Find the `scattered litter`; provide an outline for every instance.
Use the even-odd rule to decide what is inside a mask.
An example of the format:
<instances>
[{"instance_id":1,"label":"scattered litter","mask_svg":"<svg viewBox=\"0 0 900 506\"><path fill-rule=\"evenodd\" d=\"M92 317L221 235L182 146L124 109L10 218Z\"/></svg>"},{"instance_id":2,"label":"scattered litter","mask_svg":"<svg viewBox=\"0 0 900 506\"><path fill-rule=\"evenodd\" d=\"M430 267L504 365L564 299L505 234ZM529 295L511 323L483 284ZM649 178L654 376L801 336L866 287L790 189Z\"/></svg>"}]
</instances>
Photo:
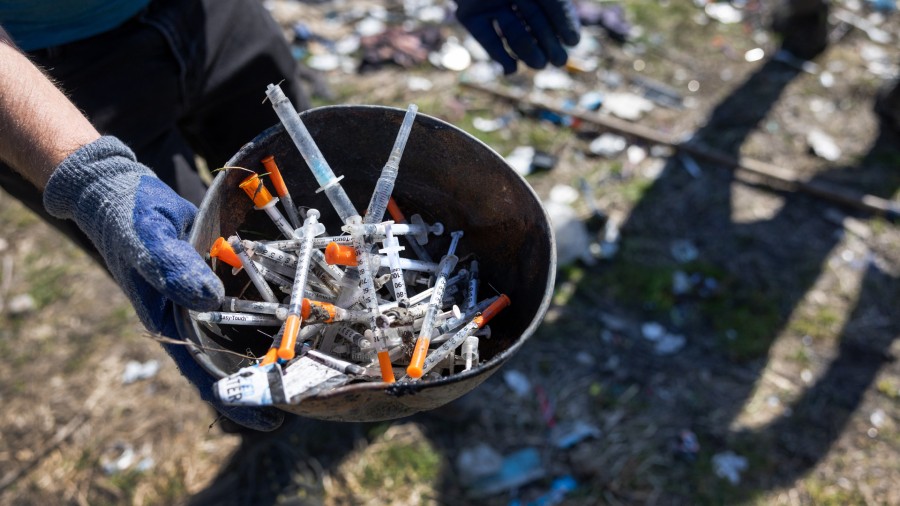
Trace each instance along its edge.
<instances>
[{"instance_id":1,"label":"scattered litter","mask_svg":"<svg viewBox=\"0 0 900 506\"><path fill-rule=\"evenodd\" d=\"M103 452L100 458L101 468L106 475L112 475L117 474L126 470L134 463L135 453L133 446L127 443L118 442Z\"/></svg>"},{"instance_id":2,"label":"scattered litter","mask_svg":"<svg viewBox=\"0 0 900 506\"><path fill-rule=\"evenodd\" d=\"M484 63L489 62L493 62L488 54L477 40L470 35L467 35L462 42L463 47L470 53L472 59L476 62ZM502 66L498 63L494 62L494 66L499 69L502 74Z\"/></svg>"},{"instance_id":3,"label":"scattered litter","mask_svg":"<svg viewBox=\"0 0 900 506\"><path fill-rule=\"evenodd\" d=\"M550 428L554 428L556 424L555 415L555 404L546 391L541 385L535 385L534 389L539 406L541 417L545 424Z\"/></svg>"},{"instance_id":4,"label":"scattered litter","mask_svg":"<svg viewBox=\"0 0 900 506\"><path fill-rule=\"evenodd\" d=\"M597 111L602 105L604 96L601 92L595 91L590 91L580 96L578 102L578 107L591 111Z\"/></svg>"},{"instance_id":5,"label":"scattered litter","mask_svg":"<svg viewBox=\"0 0 900 506\"><path fill-rule=\"evenodd\" d=\"M8 301L8 311L10 315L17 316L28 313L36 309L36 303L33 297L29 294L21 294L15 296Z\"/></svg>"},{"instance_id":6,"label":"scattered litter","mask_svg":"<svg viewBox=\"0 0 900 506\"><path fill-rule=\"evenodd\" d=\"M491 118L477 117L473 118L473 127L478 130L484 132L492 132L497 131L507 126L510 121L510 117L505 117Z\"/></svg>"},{"instance_id":7,"label":"scattered litter","mask_svg":"<svg viewBox=\"0 0 900 506\"><path fill-rule=\"evenodd\" d=\"M506 162L512 167L515 172L522 176L526 176L532 172L532 162L534 158L536 150L530 146L519 146L514 148L510 154L505 157Z\"/></svg>"},{"instance_id":8,"label":"scattered litter","mask_svg":"<svg viewBox=\"0 0 900 506\"><path fill-rule=\"evenodd\" d=\"M686 429L679 432L675 446L675 456L689 462L693 462L696 460L700 450L700 445L695 433Z\"/></svg>"},{"instance_id":9,"label":"scattered litter","mask_svg":"<svg viewBox=\"0 0 900 506\"><path fill-rule=\"evenodd\" d=\"M683 264L691 262L697 259L699 255L699 251L692 241L685 239L680 239L678 240L674 240L670 245L670 252L674 260L679 263Z\"/></svg>"},{"instance_id":10,"label":"scattered litter","mask_svg":"<svg viewBox=\"0 0 900 506\"><path fill-rule=\"evenodd\" d=\"M324 72L336 70L341 67L341 58L339 55L327 53L313 55L307 59L306 64L312 69Z\"/></svg>"},{"instance_id":11,"label":"scattered litter","mask_svg":"<svg viewBox=\"0 0 900 506\"><path fill-rule=\"evenodd\" d=\"M528 378L522 373L516 370L506 370L503 376L506 384L518 397L523 398L528 397L532 390L532 386Z\"/></svg>"},{"instance_id":12,"label":"scattered litter","mask_svg":"<svg viewBox=\"0 0 900 506\"><path fill-rule=\"evenodd\" d=\"M699 178L702 174L702 170L699 165L694 158L687 154L682 152L678 154L678 159L687 172L694 178Z\"/></svg>"},{"instance_id":13,"label":"scattered litter","mask_svg":"<svg viewBox=\"0 0 900 506\"><path fill-rule=\"evenodd\" d=\"M391 27L385 31L375 35L360 38L360 48L363 54L359 65L361 72L371 68L376 68L385 63L392 63L405 68L413 67L429 59L429 55L436 52L443 40L438 27L425 27L421 29L410 31L397 27Z\"/></svg>"},{"instance_id":14,"label":"scattered litter","mask_svg":"<svg viewBox=\"0 0 900 506\"><path fill-rule=\"evenodd\" d=\"M640 119L643 114L654 109L654 105L650 100L632 93L622 92L615 92L607 95L602 108L622 119L633 121Z\"/></svg>"},{"instance_id":15,"label":"scattered litter","mask_svg":"<svg viewBox=\"0 0 900 506\"><path fill-rule=\"evenodd\" d=\"M642 324L641 329L642 336L646 339L654 342L659 340L666 334L666 330L664 326L657 322L646 322Z\"/></svg>"},{"instance_id":16,"label":"scattered litter","mask_svg":"<svg viewBox=\"0 0 900 506\"><path fill-rule=\"evenodd\" d=\"M619 245L620 231L618 222L611 215L605 223L604 228L603 238L600 244L599 257L605 259L610 259L615 256L619 249Z\"/></svg>"},{"instance_id":17,"label":"scattered litter","mask_svg":"<svg viewBox=\"0 0 900 506\"><path fill-rule=\"evenodd\" d=\"M579 259L589 265L594 264L594 258L591 252L591 237L585 224L576 211L569 205L553 201L543 203L550 219L556 238L557 261L559 266L565 266Z\"/></svg>"},{"instance_id":18,"label":"scattered litter","mask_svg":"<svg viewBox=\"0 0 900 506\"><path fill-rule=\"evenodd\" d=\"M874 428L881 428L884 424L887 418L885 412L881 409L877 409L872 412L869 418L870 422Z\"/></svg>"},{"instance_id":19,"label":"scattered litter","mask_svg":"<svg viewBox=\"0 0 900 506\"><path fill-rule=\"evenodd\" d=\"M745 53L744 57L745 61L751 63L756 62L761 60L765 57L765 53L764 49L760 48L756 48L749 50Z\"/></svg>"},{"instance_id":20,"label":"scattered litter","mask_svg":"<svg viewBox=\"0 0 900 506\"><path fill-rule=\"evenodd\" d=\"M553 480L550 491L533 501L527 503L525 506L554 506L562 503L566 496L577 488L578 484L574 477L570 475L566 475ZM520 501L517 499L510 502L508 506L522 506Z\"/></svg>"},{"instance_id":21,"label":"scattered litter","mask_svg":"<svg viewBox=\"0 0 900 506\"><path fill-rule=\"evenodd\" d=\"M595 365L596 361L593 355L588 352L582 350L577 353L575 357L576 362L586 366L590 366Z\"/></svg>"},{"instance_id":22,"label":"scattered litter","mask_svg":"<svg viewBox=\"0 0 900 506\"><path fill-rule=\"evenodd\" d=\"M428 91L432 89L433 85L432 81L424 77L418 76L410 76L407 80L407 88L411 91L418 91L416 92Z\"/></svg>"},{"instance_id":23,"label":"scattered litter","mask_svg":"<svg viewBox=\"0 0 900 506\"><path fill-rule=\"evenodd\" d=\"M626 21L625 11L621 5L616 3L612 4L601 5L591 2L577 2L576 8L579 19L584 26L599 26L604 29L611 39L620 42L624 42L628 40L632 31L632 26Z\"/></svg>"},{"instance_id":24,"label":"scattered litter","mask_svg":"<svg viewBox=\"0 0 900 506\"><path fill-rule=\"evenodd\" d=\"M458 72L465 70L472 64L472 57L468 50L454 37L449 37L438 52L433 52L428 58L435 66Z\"/></svg>"},{"instance_id":25,"label":"scattered litter","mask_svg":"<svg viewBox=\"0 0 900 506\"><path fill-rule=\"evenodd\" d=\"M610 133L604 133L592 141L589 145L589 150L592 154L609 158L613 158L617 156L625 150L627 146L627 142L624 137Z\"/></svg>"},{"instance_id":26,"label":"scattered litter","mask_svg":"<svg viewBox=\"0 0 900 506\"><path fill-rule=\"evenodd\" d=\"M813 62L796 56L786 49L781 49L774 54L772 58L773 61L777 61L795 68L798 70L811 74L816 74L819 68L817 64Z\"/></svg>"},{"instance_id":27,"label":"scattered litter","mask_svg":"<svg viewBox=\"0 0 900 506\"><path fill-rule=\"evenodd\" d=\"M538 89L547 90L570 90L573 86L574 82L570 76L566 72L555 67L549 67L535 73L534 78L534 87Z\"/></svg>"},{"instance_id":28,"label":"scattered litter","mask_svg":"<svg viewBox=\"0 0 900 506\"><path fill-rule=\"evenodd\" d=\"M831 15L837 20L852 26L864 32L871 41L881 44L891 44L892 37L890 33L877 27L873 23L868 20L850 12L842 9L834 9Z\"/></svg>"},{"instance_id":29,"label":"scattered litter","mask_svg":"<svg viewBox=\"0 0 900 506\"><path fill-rule=\"evenodd\" d=\"M529 447L513 453L505 457L499 471L475 481L469 488L470 495L474 498L484 497L522 486L533 481L546 477L546 471L543 466L538 449Z\"/></svg>"},{"instance_id":30,"label":"scattered litter","mask_svg":"<svg viewBox=\"0 0 900 506\"><path fill-rule=\"evenodd\" d=\"M630 145L626 150L626 159L631 165L635 165L639 164L647 158L647 153L645 149L640 146L636 145Z\"/></svg>"},{"instance_id":31,"label":"scattered litter","mask_svg":"<svg viewBox=\"0 0 900 506\"><path fill-rule=\"evenodd\" d=\"M503 459L502 455L490 446L484 443L480 443L474 447L462 449L456 460L457 469L461 483L465 486L474 482L479 479L496 473L500 471L503 465Z\"/></svg>"},{"instance_id":32,"label":"scattered litter","mask_svg":"<svg viewBox=\"0 0 900 506\"><path fill-rule=\"evenodd\" d=\"M550 441L556 448L563 449L568 449L588 438L598 438L601 434L601 430L595 425L586 422L582 420L578 420L573 423L563 424L558 425L551 430L550 437Z\"/></svg>"},{"instance_id":33,"label":"scattered litter","mask_svg":"<svg viewBox=\"0 0 900 506\"><path fill-rule=\"evenodd\" d=\"M138 381L152 378L158 373L160 366L159 360L152 359L142 363L138 361L132 360L127 362L122 377L122 383L127 385Z\"/></svg>"},{"instance_id":34,"label":"scattered litter","mask_svg":"<svg viewBox=\"0 0 900 506\"><path fill-rule=\"evenodd\" d=\"M715 473L718 477L727 479L733 485L739 484L741 480L741 473L748 468L748 463L746 458L738 455L730 451L716 453L712 458L712 462Z\"/></svg>"},{"instance_id":35,"label":"scattered litter","mask_svg":"<svg viewBox=\"0 0 900 506\"><path fill-rule=\"evenodd\" d=\"M832 137L818 129L811 129L807 135L807 142L812 152L816 155L828 161L837 161L841 156L842 152Z\"/></svg>"},{"instance_id":36,"label":"scattered litter","mask_svg":"<svg viewBox=\"0 0 900 506\"><path fill-rule=\"evenodd\" d=\"M826 71L822 71L819 77L820 83L823 87L828 88L833 87L835 83L835 79L833 73Z\"/></svg>"},{"instance_id":37,"label":"scattered litter","mask_svg":"<svg viewBox=\"0 0 900 506\"><path fill-rule=\"evenodd\" d=\"M549 193L549 199L552 201L563 204L572 204L577 201L580 195L579 191L571 186L562 184L553 185Z\"/></svg>"},{"instance_id":38,"label":"scattered litter","mask_svg":"<svg viewBox=\"0 0 900 506\"><path fill-rule=\"evenodd\" d=\"M386 31L386 24L382 21L373 17L366 17L355 24L355 31L362 37L369 37L381 34Z\"/></svg>"},{"instance_id":39,"label":"scattered litter","mask_svg":"<svg viewBox=\"0 0 900 506\"><path fill-rule=\"evenodd\" d=\"M708 17L723 24L733 24L740 23L743 19L742 12L733 6L728 2L709 2L704 6L704 11Z\"/></svg>"},{"instance_id":40,"label":"scattered litter","mask_svg":"<svg viewBox=\"0 0 900 506\"><path fill-rule=\"evenodd\" d=\"M632 84L641 89L644 97L661 106L679 109L684 108L683 98L680 93L673 88L661 82L656 81L644 76L634 76L630 78Z\"/></svg>"},{"instance_id":41,"label":"scattered litter","mask_svg":"<svg viewBox=\"0 0 900 506\"><path fill-rule=\"evenodd\" d=\"M681 350L686 345L686 339L684 335L667 333L655 343L654 348L655 353L662 356L674 354Z\"/></svg>"},{"instance_id":42,"label":"scattered litter","mask_svg":"<svg viewBox=\"0 0 900 506\"><path fill-rule=\"evenodd\" d=\"M678 296L687 294L691 292L695 286L690 276L685 271L678 270L673 273L672 288L672 294Z\"/></svg>"},{"instance_id":43,"label":"scattered litter","mask_svg":"<svg viewBox=\"0 0 900 506\"><path fill-rule=\"evenodd\" d=\"M462 81L480 84L485 84L494 82L503 73L502 68L498 63L485 61L475 61L465 72L461 77Z\"/></svg>"}]
</instances>

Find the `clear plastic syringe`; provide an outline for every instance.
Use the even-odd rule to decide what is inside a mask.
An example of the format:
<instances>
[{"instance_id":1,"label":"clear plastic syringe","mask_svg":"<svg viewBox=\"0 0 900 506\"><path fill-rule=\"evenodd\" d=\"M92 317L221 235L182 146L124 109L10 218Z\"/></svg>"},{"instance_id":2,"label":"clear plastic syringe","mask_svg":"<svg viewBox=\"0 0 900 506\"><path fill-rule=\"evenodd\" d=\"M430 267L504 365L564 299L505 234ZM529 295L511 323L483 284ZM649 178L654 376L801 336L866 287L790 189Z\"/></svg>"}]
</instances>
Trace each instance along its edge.
<instances>
[{"instance_id":1,"label":"clear plastic syringe","mask_svg":"<svg viewBox=\"0 0 900 506\"><path fill-rule=\"evenodd\" d=\"M262 314L269 314L274 315L280 310L286 310L288 306L283 304L248 300L230 296L225 296L221 307L223 311L240 312L248 312Z\"/></svg>"},{"instance_id":2,"label":"clear plastic syringe","mask_svg":"<svg viewBox=\"0 0 900 506\"><path fill-rule=\"evenodd\" d=\"M469 275L469 279L464 307L467 312L476 306L478 301L477 297L479 286L479 268L477 260L472 260L470 264Z\"/></svg>"},{"instance_id":3,"label":"clear plastic syringe","mask_svg":"<svg viewBox=\"0 0 900 506\"><path fill-rule=\"evenodd\" d=\"M397 224L407 224L408 222L393 197L390 197L388 204L388 211L393 221ZM409 243L419 260L427 262L432 262L432 258L427 252L421 244L411 238L407 238Z\"/></svg>"},{"instance_id":4,"label":"clear plastic syringe","mask_svg":"<svg viewBox=\"0 0 900 506\"><path fill-rule=\"evenodd\" d=\"M384 166L377 181L363 220L364 223L377 223L381 221L387 208L389 199L393 190L399 168L399 164L415 119L418 108L415 104L409 104L388 160Z\"/></svg>"},{"instance_id":5,"label":"clear plastic syringe","mask_svg":"<svg viewBox=\"0 0 900 506\"><path fill-rule=\"evenodd\" d=\"M463 231L451 232L452 238L448 253L441 259L437 277L420 332L415 345L410 363L407 368L407 374L413 378L420 378L424 373L423 365L425 361L435 323L435 317L442 303L445 288L448 277L458 261L455 251Z\"/></svg>"},{"instance_id":6,"label":"clear plastic syringe","mask_svg":"<svg viewBox=\"0 0 900 506\"><path fill-rule=\"evenodd\" d=\"M422 373L417 376L409 375L410 377L417 378L433 369L436 365L442 361L459 346L470 336L489 322L498 313L510 304L510 298L504 294L501 294L498 299L485 309L483 313L475 317L466 325L443 344L432 352L424 361L422 367Z\"/></svg>"},{"instance_id":7,"label":"clear plastic syringe","mask_svg":"<svg viewBox=\"0 0 900 506\"><path fill-rule=\"evenodd\" d=\"M442 223L436 222L431 225L426 224L419 215L413 215L416 219L417 223L409 224L398 224L391 221L392 225L392 234L399 235L413 236L419 244L423 245L428 243L428 234L439 235L443 233L444 227ZM366 235L368 239L375 241L380 241L384 239L385 235L385 227L388 221L380 223L364 224L357 225L353 224L343 225L342 230L347 233L362 233Z\"/></svg>"},{"instance_id":8,"label":"clear plastic syringe","mask_svg":"<svg viewBox=\"0 0 900 506\"><path fill-rule=\"evenodd\" d=\"M264 300L275 303L279 302L274 293L265 280L255 264L247 254L238 236L232 236L228 238L228 243L239 259L244 271L248 274L252 282Z\"/></svg>"},{"instance_id":9,"label":"clear plastic syringe","mask_svg":"<svg viewBox=\"0 0 900 506\"><path fill-rule=\"evenodd\" d=\"M399 253L406 248L399 246L399 241L393 236L392 232L391 221L385 224L385 238L383 242L384 247L378 251L388 256L391 273L391 278L394 295L399 307L404 308L409 307L409 300L405 283L403 271L400 265L400 258Z\"/></svg>"},{"instance_id":10,"label":"clear plastic syringe","mask_svg":"<svg viewBox=\"0 0 900 506\"><path fill-rule=\"evenodd\" d=\"M295 236L302 241L301 246L297 254L297 265L284 332L277 354L279 359L287 361L293 359L295 355L295 346L302 319L303 301L303 296L309 269L313 238L325 232L325 226L318 222L319 212L315 209L309 209L306 214L304 225L295 232Z\"/></svg>"},{"instance_id":11,"label":"clear plastic syringe","mask_svg":"<svg viewBox=\"0 0 900 506\"><path fill-rule=\"evenodd\" d=\"M293 141L312 172L320 187L317 191L323 191L337 212L342 222L346 223L359 216L348 196L340 184L340 179L344 176L336 177L307 129L301 120L296 110L279 86L275 84L268 84L266 94L289 136Z\"/></svg>"},{"instance_id":12,"label":"clear plastic syringe","mask_svg":"<svg viewBox=\"0 0 900 506\"><path fill-rule=\"evenodd\" d=\"M273 197L256 173L241 181L239 186L253 202L257 210L264 210L280 231L287 237L291 238L294 228L287 221L275 206L279 198Z\"/></svg>"},{"instance_id":13,"label":"clear plastic syringe","mask_svg":"<svg viewBox=\"0 0 900 506\"><path fill-rule=\"evenodd\" d=\"M244 268L244 264L227 240L223 237L219 237L210 249L210 257L218 259L224 262L232 267L232 274L236 274ZM277 273L254 261L253 263L261 277L277 286L281 290L290 294L291 280Z\"/></svg>"},{"instance_id":14,"label":"clear plastic syringe","mask_svg":"<svg viewBox=\"0 0 900 506\"><path fill-rule=\"evenodd\" d=\"M265 326L273 326L281 324L281 320L275 316L271 315L237 312L210 311L208 312L191 312L191 316L197 321L202 322L227 325L246 326L252 325Z\"/></svg>"},{"instance_id":15,"label":"clear plastic syringe","mask_svg":"<svg viewBox=\"0 0 900 506\"><path fill-rule=\"evenodd\" d=\"M374 284L370 258L368 250L368 245L362 235L354 235L354 245L357 250L357 269L361 282L361 297L365 307L369 312L369 326L373 336L373 341L383 381L389 383L396 382L389 352L385 343L385 337L383 331L378 324L380 314L376 292Z\"/></svg>"},{"instance_id":16,"label":"clear plastic syringe","mask_svg":"<svg viewBox=\"0 0 900 506\"><path fill-rule=\"evenodd\" d=\"M358 263L357 251L355 247L342 245L335 243L331 243L326 248L324 253L326 262L332 265L354 266ZM438 268L438 264L412 259L399 257L397 260L400 267L404 270L409 270L432 273L436 272ZM390 259L380 256L377 258L369 258L372 263L371 267L373 270L379 267L390 267Z\"/></svg>"},{"instance_id":17,"label":"clear plastic syringe","mask_svg":"<svg viewBox=\"0 0 900 506\"><path fill-rule=\"evenodd\" d=\"M298 228L302 225L295 205L272 154L260 160L268 173L277 193L283 204L289 219L294 228Z\"/></svg>"},{"instance_id":18,"label":"clear plastic syringe","mask_svg":"<svg viewBox=\"0 0 900 506\"><path fill-rule=\"evenodd\" d=\"M471 369L474 365L478 365L479 359L479 337L472 335L466 338L462 345L461 353L465 361L465 365L464 370L467 371Z\"/></svg>"}]
</instances>

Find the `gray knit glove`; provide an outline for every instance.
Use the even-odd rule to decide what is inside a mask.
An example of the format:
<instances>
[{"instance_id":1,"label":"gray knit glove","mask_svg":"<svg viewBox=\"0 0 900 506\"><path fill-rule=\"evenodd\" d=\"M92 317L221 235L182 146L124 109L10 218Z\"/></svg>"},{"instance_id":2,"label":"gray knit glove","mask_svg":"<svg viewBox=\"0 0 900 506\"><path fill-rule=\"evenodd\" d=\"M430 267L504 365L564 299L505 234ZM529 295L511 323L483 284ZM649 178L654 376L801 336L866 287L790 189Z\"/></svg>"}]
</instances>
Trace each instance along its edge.
<instances>
[{"instance_id":1,"label":"gray knit glove","mask_svg":"<svg viewBox=\"0 0 900 506\"><path fill-rule=\"evenodd\" d=\"M191 245L184 240L196 214L196 207L179 196L148 168L137 162L134 153L116 138L106 136L82 147L63 161L53 172L44 192L44 206L50 214L59 218L73 220L91 240L104 259L111 274L129 298L142 322L150 331L174 339L183 339L176 330L173 303L195 310L211 310L219 307L224 295L222 283ZM215 381L190 355L185 345L163 344L181 371L199 390L202 398L236 423L258 430L271 430L280 425L284 414L274 409L237 408L221 405L213 395L212 385Z\"/></svg>"}]
</instances>

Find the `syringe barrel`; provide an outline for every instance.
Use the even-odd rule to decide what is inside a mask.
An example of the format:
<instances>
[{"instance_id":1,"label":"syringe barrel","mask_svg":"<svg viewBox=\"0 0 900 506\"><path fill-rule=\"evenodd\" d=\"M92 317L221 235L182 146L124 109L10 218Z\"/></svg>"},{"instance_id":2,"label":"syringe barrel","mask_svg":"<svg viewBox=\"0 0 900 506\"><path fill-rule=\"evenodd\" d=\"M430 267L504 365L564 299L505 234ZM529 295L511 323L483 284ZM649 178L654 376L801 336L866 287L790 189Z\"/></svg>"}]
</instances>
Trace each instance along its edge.
<instances>
[{"instance_id":1,"label":"syringe barrel","mask_svg":"<svg viewBox=\"0 0 900 506\"><path fill-rule=\"evenodd\" d=\"M266 93L276 113L288 134L293 141L312 172L318 184L325 189L325 193L343 221L347 221L351 217L358 214L343 189L337 181L337 178L325 159L306 127L300 119L296 110L278 85L269 84Z\"/></svg>"}]
</instances>

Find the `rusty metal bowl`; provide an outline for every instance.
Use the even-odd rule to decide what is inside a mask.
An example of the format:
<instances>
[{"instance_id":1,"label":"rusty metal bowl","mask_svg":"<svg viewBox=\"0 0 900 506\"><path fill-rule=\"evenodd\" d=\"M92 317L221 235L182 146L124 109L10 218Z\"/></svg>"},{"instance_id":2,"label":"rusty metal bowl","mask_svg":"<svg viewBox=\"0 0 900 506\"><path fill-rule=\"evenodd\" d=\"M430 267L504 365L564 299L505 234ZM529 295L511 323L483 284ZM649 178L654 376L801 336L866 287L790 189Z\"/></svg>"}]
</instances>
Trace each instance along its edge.
<instances>
[{"instance_id":1,"label":"rusty metal bowl","mask_svg":"<svg viewBox=\"0 0 900 506\"><path fill-rule=\"evenodd\" d=\"M473 253L479 261L482 293L506 293L513 303L490 323L492 335L480 343L481 366L437 380L389 384L378 382L352 383L279 408L305 417L342 421L374 421L392 419L439 407L467 393L487 379L523 345L543 319L552 293L556 268L554 240L549 219L534 191L497 153L467 133L437 118L418 114L403 156L393 195L407 216L418 213L428 222L441 221L447 230L464 230L457 254L460 258ZM404 114L404 110L378 106L328 106L305 111L300 116L337 176L344 176L342 184L358 211L366 208L374 185L389 154ZM203 200L189 239L200 253L205 255L216 238L238 232L244 237L277 238L278 232L263 212L258 212L237 184L249 174L241 170L220 171ZM227 165L265 172L260 159L273 154L296 205L319 209L329 231L339 230L339 219L323 193L315 193L318 184L280 123L257 136L234 155ZM193 348L196 360L215 377L225 377L248 363L232 352L263 354L269 343L253 329L233 328L223 338L192 321L185 308L176 309L184 337L200 347ZM216 267L229 295L244 289L247 281L231 275L227 266ZM434 258L440 258L449 245L449 234L431 239L425 247Z\"/></svg>"}]
</instances>

